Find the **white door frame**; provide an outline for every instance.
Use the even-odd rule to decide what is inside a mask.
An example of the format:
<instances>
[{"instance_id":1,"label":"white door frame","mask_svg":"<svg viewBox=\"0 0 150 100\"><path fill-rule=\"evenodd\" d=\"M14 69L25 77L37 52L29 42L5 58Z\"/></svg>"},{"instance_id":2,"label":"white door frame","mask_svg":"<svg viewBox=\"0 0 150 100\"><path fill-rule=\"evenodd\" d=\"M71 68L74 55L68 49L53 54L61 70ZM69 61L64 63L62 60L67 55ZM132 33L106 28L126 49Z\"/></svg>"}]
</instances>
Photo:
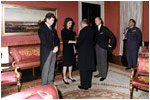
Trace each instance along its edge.
<instances>
[{"instance_id":1,"label":"white door frame","mask_svg":"<svg viewBox=\"0 0 150 100\"><path fill-rule=\"evenodd\" d=\"M101 12L100 10L101 16L101 17L104 21L104 1L78 1L78 31L80 31L81 27L80 28L80 23L82 19L82 2L93 4L97 4L100 5L101 9L100 7Z\"/></svg>"}]
</instances>

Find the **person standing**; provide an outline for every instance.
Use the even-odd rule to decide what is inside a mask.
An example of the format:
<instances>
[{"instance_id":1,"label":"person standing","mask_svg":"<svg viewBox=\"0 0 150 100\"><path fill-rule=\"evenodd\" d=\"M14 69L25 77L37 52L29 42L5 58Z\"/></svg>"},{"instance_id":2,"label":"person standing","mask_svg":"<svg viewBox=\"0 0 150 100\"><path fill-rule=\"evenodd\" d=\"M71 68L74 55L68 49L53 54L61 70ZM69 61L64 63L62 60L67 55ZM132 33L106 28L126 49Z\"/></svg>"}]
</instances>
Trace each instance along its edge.
<instances>
[{"instance_id":1,"label":"person standing","mask_svg":"<svg viewBox=\"0 0 150 100\"><path fill-rule=\"evenodd\" d=\"M92 72L95 68L94 50L93 43L94 45L94 33L90 27L88 27L88 23L87 19L83 19L81 22L81 27L82 29L80 31L79 36L77 40L76 47L78 54L78 64L77 64L80 74L80 86L78 86L78 88L88 90L90 88L91 88Z\"/></svg>"},{"instance_id":2,"label":"person standing","mask_svg":"<svg viewBox=\"0 0 150 100\"><path fill-rule=\"evenodd\" d=\"M47 13L45 17L44 22L42 22L40 27L38 31L38 34L41 42L40 43L40 65L41 73L42 85L44 85L53 84L54 82L54 73L56 58L56 54L58 51L59 41L56 30L54 28L52 25L54 24L54 22L56 19L54 15L55 14L49 13Z\"/></svg>"},{"instance_id":3,"label":"person standing","mask_svg":"<svg viewBox=\"0 0 150 100\"><path fill-rule=\"evenodd\" d=\"M96 27L95 31L96 47L96 53L97 63L98 71L99 73L97 75L93 76L97 78L101 77L100 81L102 81L106 79L108 68L108 60L107 58L108 50L110 50L114 47L115 43L115 37L111 31L105 26L103 26L103 21L100 17L96 17L95 19L95 23L97 27Z\"/></svg>"},{"instance_id":4,"label":"person standing","mask_svg":"<svg viewBox=\"0 0 150 100\"><path fill-rule=\"evenodd\" d=\"M67 79L66 72L67 74L67 67L69 70L69 75L68 79L69 79L73 82L77 81L76 80L72 78L72 68L74 64L74 52L75 54L74 49L75 37L76 33L72 31L74 30L72 30L73 28L74 23L72 19L73 18L69 18L69 17L65 19L64 24L64 29L62 29L61 33L63 44L63 80L65 84L69 84L68 80Z\"/></svg>"},{"instance_id":5,"label":"person standing","mask_svg":"<svg viewBox=\"0 0 150 100\"><path fill-rule=\"evenodd\" d=\"M128 68L125 69L128 70L132 68L136 67L137 63L138 54L139 46L142 40L142 35L141 37L142 33L141 30L137 27L135 27L136 23L137 22L133 19L130 19L129 22L129 27L127 29L127 46L126 44L127 48L126 46L127 50L127 56Z\"/></svg>"}]
</instances>

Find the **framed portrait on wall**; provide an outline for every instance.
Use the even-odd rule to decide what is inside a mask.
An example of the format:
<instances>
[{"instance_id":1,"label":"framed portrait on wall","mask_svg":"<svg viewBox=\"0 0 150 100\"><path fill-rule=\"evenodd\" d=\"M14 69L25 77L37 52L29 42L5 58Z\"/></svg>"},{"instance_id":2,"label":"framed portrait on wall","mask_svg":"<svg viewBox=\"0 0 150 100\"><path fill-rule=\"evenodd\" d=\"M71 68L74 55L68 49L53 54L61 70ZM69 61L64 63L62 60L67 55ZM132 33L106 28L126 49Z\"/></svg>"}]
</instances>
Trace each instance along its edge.
<instances>
[{"instance_id":1,"label":"framed portrait on wall","mask_svg":"<svg viewBox=\"0 0 150 100\"><path fill-rule=\"evenodd\" d=\"M40 26L40 24L44 19L46 14L49 13L53 13L56 17L57 19L57 10L56 8L52 8L36 7L28 6L16 5L12 5L2 4L2 23L1 21L2 25L2 36L14 36L18 35L16 36L23 35L34 35L38 33L38 30Z\"/></svg>"}]
</instances>

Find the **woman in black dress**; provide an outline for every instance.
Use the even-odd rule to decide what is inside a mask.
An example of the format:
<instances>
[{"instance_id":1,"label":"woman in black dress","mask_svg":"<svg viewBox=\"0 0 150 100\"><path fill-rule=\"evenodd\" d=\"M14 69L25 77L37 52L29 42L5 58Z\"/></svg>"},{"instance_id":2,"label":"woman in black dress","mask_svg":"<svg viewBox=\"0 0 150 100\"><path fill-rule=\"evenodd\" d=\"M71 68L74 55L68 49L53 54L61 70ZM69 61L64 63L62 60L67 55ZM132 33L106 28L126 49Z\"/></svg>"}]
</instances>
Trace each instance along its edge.
<instances>
[{"instance_id":1,"label":"woman in black dress","mask_svg":"<svg viewBox=\"0 0 150 100\"><path fill-rule=\"evenodd\" d=\"M69 75L68 79L70 79L72 82L77 81L72 78L72 67L74 64L74 56L75 50L74 52L75 48L74 50L75 36L76 35L75 32L73 32L72 28L74 23L72 19L73 18L66 18L64 22L64 29L62 29L61 34L63 42L63 80L65 84L69 84L69 83L67 79L66 72L67 74L67 68L69 68Z\"/></svg>"}]
</instances>

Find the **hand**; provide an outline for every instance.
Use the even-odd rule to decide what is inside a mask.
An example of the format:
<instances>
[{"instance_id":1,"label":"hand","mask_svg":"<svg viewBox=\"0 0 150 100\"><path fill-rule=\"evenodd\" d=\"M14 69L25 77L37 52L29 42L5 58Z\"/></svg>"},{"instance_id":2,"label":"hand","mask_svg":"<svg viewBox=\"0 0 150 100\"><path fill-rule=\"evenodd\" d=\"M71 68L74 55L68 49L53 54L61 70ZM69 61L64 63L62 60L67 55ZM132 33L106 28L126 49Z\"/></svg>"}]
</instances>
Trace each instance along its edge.
<instances>
[{"instance_id":1,"label":"hand","mask_svg":"<svg viewBox=\"0 0 150 100\"><path fill-rule=\"evenodd\" d=\"M77 52L74 48L74 54L78 53Z\"/></svg>"},{"instance_id":2,"label":"hand","mask_svg":"<svg viewBox=\"0 0 150 100\"><path fill-rule=\"evenodd\" d=\"M111 45L108 45L108 51L112 51L113 49Z\"/></svg>"},{"instance_id":3,"label":"hand","mask_svg":"<svg viewBox=\"0 0 150 100\"><path fill-rule=\"evenodd\" d=\"M74 52L75 55L77 53L77 49L76 51L75 46L73 46Z\"/></svg>"},{"instance_id":4,"label":"hand","mask_svg":"<svg viewBox=\"0 0 150 100\"><path fill-rule=\"evenodd\" d=\"M53 53L57 53L58 51L58 46L55 46L53 50Z\"/></svg>"},{"instance_id":5,"label":"hand","mask_svg":"<svg viewBox=\"0 0 150 100\"><path fill-rule=\"evenodd\" d=\"M69 44L74 43L75 45L76 41L69 40L68 43Z\"/></svg>"},{"instance_id":6,"label":"hand","mask_svg":"<svg viewBox=\"0 0 150 100\"><path fill-rule=\"evenodd\" d=\"M113 46L109 45L107 46L110 48Z\"/></svg>"}]
</instances>

